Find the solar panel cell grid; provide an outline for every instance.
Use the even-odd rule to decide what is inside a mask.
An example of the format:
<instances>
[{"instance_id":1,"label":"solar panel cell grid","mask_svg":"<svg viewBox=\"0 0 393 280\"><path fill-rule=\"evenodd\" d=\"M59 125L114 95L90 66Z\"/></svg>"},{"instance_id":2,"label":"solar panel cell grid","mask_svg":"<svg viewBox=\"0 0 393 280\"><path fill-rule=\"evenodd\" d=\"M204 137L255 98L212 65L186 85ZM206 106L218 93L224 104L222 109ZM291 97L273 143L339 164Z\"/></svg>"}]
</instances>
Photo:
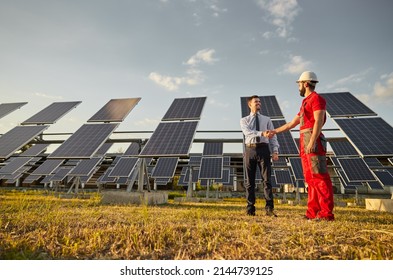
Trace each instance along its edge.
<instances>
[{"instance_id":1,"label":"solar panel cell grid","mask_svg":"<svg viewBox=\"0 0 393 280\"><path fill-rule=\"evenodd\" d=\"M289 170L278 170L274 169L274 174L276 179L276 183L280 185L283 184L293 184L293 183Z\"/></svg>"},{"instance_id":2,"label":"solar panel cell grid","mask_svg":"<svg viewBox=\"0 0 393 280\"><path fill-rule=\"evenodd\" d=\"M40 166L31 173L33 175L47 175L52 174L54 170L60 166L63 162L64 161L63 159L55 160L51 160L47 159L47 160L43 162Z\"/></svg>"},{"instance_id":3,"label":"solar panel cell grid","mask_svg":"<svg viewBox=\"0 0 393 280\"><path fill-rule=\"evenodd\" d=\"M353 182L374 181L375 181L375 179L372 173L368 167L363 160L364 159L358 158L353 159L347 158L339 158L338 160L342 168L344 173L347 178L349 183Z\"/></svg>"},{"instance_id":4,"label":"solar panel cell grid","mask_svg":"<svg viewBox=\"0 0 393 280\"><path fill-rule=\"evenodd\" d=\"M222 156L223 154L223 143L221 142L214 142L210 143L205 143L202 155L205 156Z\"/></svg>"},{"instance_id":5,"label":"solar panel cell grid","mask_svg":"<svg viewBox=\"0 0 393 280\"><path fill-rule=\"evenodd\" d=\"M18 103L4 103L0 104L0 119L4 117L14 111L18 109L27 104L27 102L20 102Z\"/></svg>"},{"instance_id":6,"label":"solar panel cell grid","mask_svg":"<svg viewBox=\"0 0 393 280\"><path fill-rule=\"evenodd\" d=\"M5 166L0 169L0 174L12 174L18 171L26 165L31 159L32 158L23 158L17 157L15 158L14 158Z\"/></svg>"},{"instance_id":7,"label":"solar panel cell grid","mask_svg":"<svg viewBox=\"0 0 393 280\"><path fill-rule=\"evenodd\" d=\"M173 177L178 163L179 158L175 157L169 157L167 158L159 158L151 176L153 178L169 178Z\"/></svg>"},{"instance_id":8,"label":"solar panel cell grid","mask_svg":"<svg viewBox=\"0 0 393 280\"><path fill-rule=\"evenodd\" d=\"M34 145L24 152L20 154L20 156L27 157L31 157L36 156L44 152L45 150L49 145L50 144L34 144Z\"/></svg>"},{"instance_id":9,"label":"solar panel cell grid","mask_svg":"<svg viewBox=\"0 0 393 280\"><path fill-rule=\"evenodd\" d=\"M112 170L109 175L109 177L129 177L135 166L138 160L138 158L134 157L136 158L121 158L116 164Z\"/></svg>"},{"instance_id":10,"label":"solar panel cell grid","mask_svg":"<svg viewBox=\"0 0 393 280\"><path fill-rule=\"evenodd\" d=\"M260 111L260 113L273 119L280 119L284 118L284 117L275 96L259 96L262 105ZM242 117L244 117L250 114L250 109L249 109L247 101L248 97L241 97L241 111Z\"/></svg>"},{"instance_id":11,"label":"solar panel cell grid","mask_svg":"<svg viewBox=\"0 0 393 280\"><path fill-rule=\"evenodd\" d=\"M222 178L222 174L223 158L221 157L216 158L210 157L206 158L202 158L199 175L200 180L201 179L220 179Z\"/></svg>"},{"instance_id":12,"label":"solar panel cell grid","mask_svg":"<svg viewBox=\"0 0 393 280\"><path fill-rule=\"evenodd\" d=\"M72 109L79 105L82 101L78 101L76 102L57 102L53 103L47 107L31 117L22 123L22 125L31 124L52 124L54 123Z\"/></svg>"},{"instance_id":13,"label":"solar panel cell grid","mask_svg":"<svg viewBox=\"0 0 393 280\"><path fill-rule=\"evenodd\" d=\"M175 99L162 119L162 121L179 120L199 120L207 97L197 97L195 98L181 98Z\"/></svg>"},{"instance_id":14,"label":"solar panel cell grid","mask_svg":"<svg viewBox=\"0 0 393 280\"><path fill-rule=\"evenodd\" d=\"M96 157L91 159L82 160L70 171L69 175L72 176L86 176L91 173L100 162L103 159L100 157Z\"/></svg>"},{"instance_id":15,"label":"solar panel cell grid","mask_svg":"<svg viewBox=\"0 0 393 280\"><path fill-rule=\"evenodd\" d=\"M106 104L96 113L87 121L89 122L122 122L127 116L133 108L137 105L141 98L126 98L124 99L112 99Z\"/></svg>"},{"instance_id":16,"label":"solar panel cell grid","mask_svg":"<svg viewBox=\"0 0 393 280\"><path fill-rule=\"evenodd\" d=\"M336 156L358 156L359 154L350 142L345 140L346 141L341 141L329 142L330 145L333 151Z\"/></svg>"},{"instance_id":17,"label":"solar panel cell grid","mask_svg":"<svg viewBox=\"0 0 393 280\"><path fill-rule=\"evenodd\" d=\"M387 186L393 186L393 177L391 173L385 170L381 170L379 171L373 171L373 172L376 176L378 180L382 185Z\"/></svg>"},{"instance_id":18,"label":"solar panel cell grid","mask_svg":"<svg viewBox=\"0 0 393 280\"><path fill-rule=\"evenodd\" d=\"M280 155L285 156L295 156L299 154L299 151L294 139L290 131L286 131L277 135L277 139L280 146L279 151ZM273 120L273 126L276 128L281 126L285 124L287 122L284 120Z\"/></svg>"}]
</instances>

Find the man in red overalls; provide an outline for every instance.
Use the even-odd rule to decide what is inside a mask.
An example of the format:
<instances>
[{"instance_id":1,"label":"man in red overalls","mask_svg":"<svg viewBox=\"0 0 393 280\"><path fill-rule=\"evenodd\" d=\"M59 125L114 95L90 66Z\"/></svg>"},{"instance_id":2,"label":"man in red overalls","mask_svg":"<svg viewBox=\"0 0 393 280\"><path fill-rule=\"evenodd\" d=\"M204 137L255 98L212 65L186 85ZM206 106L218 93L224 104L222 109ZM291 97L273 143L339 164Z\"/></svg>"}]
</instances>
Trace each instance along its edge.
<instances>
[{"instance_id":1,"label":"man in red overalls","mask_svg":"<svg viewBox=\"0 0 393 280\"><path fill-rule=\"evenodd\" d=\"M326 152L326 140L321 131L326 119L326 102L324 98L318 94L315 90L316 83L318 83L318 79L315 72L307 71L302 73L297 82L300 94L304 98L299 112L292 121L270 132L269 138L278 133L287 131L300 124L300 153L305 181L308 187L308 208L305 217L310 220L317 219L329 220L330 221L334 220L333 207L334 207L333 188L327 167Z\"/></svg>"}]
</instances>

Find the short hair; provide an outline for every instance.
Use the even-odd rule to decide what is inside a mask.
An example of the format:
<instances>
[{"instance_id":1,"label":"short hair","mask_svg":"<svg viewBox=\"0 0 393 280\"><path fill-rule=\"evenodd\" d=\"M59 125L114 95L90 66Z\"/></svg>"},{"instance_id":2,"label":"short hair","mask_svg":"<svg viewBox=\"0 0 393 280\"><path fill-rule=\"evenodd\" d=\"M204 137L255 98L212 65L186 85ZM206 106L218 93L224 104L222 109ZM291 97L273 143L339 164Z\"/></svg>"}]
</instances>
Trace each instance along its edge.
<instances>
[{"instance_id":1,"label":"short hair","mask_svg":"<svg viewBox=\"0 0 393 280\"><path fill-rule=\"evenodd\" d=\"M247 98L247 103L251 102L251 100L255 98L259 98L259 96L257 95L253 95Z\"/></svg>"}]
</instances>

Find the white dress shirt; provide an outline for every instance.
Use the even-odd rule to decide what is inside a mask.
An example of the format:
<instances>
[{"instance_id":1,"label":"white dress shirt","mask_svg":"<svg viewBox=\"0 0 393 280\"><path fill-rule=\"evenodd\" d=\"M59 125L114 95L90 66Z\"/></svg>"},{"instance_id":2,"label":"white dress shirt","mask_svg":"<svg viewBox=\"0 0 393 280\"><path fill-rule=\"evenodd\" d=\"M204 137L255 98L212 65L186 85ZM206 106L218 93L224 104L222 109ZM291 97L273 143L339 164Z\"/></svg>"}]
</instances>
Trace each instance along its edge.
<instances>
[{"instance_id":1,"label":"white dress shirt","mask_svg":"<svg viewBox=\"0 0 393 280\"><path fill-rule=\"evenodd\" d=\"M255 120L255 114L251 113L248 116L241 118L240 123L241 129L245 137L245 144L253 144L257 143L255 138L260 137L260 142L258 143L263 143L270 144L271 150L272 148L273 153L278 153L279 144L278 143L276 134L270 139L266 137L262 136L262 132L268 130L273 130L274 127L270 118L259 113L257 113L259 120L259 131L256 131Z\"/></svg>"}]
</instances>

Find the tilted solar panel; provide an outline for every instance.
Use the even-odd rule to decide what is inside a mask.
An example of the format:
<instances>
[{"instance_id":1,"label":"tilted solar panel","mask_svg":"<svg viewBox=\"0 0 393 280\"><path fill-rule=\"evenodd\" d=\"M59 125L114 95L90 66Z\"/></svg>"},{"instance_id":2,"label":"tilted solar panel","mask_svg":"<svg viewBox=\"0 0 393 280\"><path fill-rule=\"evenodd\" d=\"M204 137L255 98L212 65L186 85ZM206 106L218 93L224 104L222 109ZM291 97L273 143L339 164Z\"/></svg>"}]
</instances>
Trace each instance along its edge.
<instances>
[{"instance_id":1,"label":"tilted solar panel","mask_svg":"<svg viewBox=\"0 0 393 280\"><path fill-rule=\"evenodd\" d=\"M18 109L27 104L27 102L20 102L18 103L4 103L0 104L0 119L4 117L14 111Z\"/></svg>"},{"instance_id":2,"label":"tilted solar panel","mask_svg":"<svg viewBox=\"0 0 393 280\"><path fill-rule=\"evenodd\" d=\"M15 152L28 143L34 138L50 126L40 125L42 126L19 126L15 127L1 136L0 139L0 158L7 158L11 156Z\"/></svg>"},{"instance_id":3,"label":"tilted solar panel","mask_svg":"<svg viewBox=\"0 0 393 280\"><path fill-rule=\"evenodd\" d=\"M51 178L50 181L62 181L67 177L69 172L70 172L71 168L69 167L60 167L62 168L58 168Z\"/></svg>"},{"instance_id":4,"label":"tilted solar panel","mask_svg":"<svg viewBox=\"0 0 393 280\"><path fill-rule=\"evenodd\" d=\"M86 176L90 174L100 162L103 159L100 157L94 157L91 159L85 159L80 161L69 173L70 176Z\"/></svg>"},{"instance_id":5,"label":"tilted solar panel","mask_svg":"<svg viewBox=\"0 0 393 280\"><path fill-rule=\"evenodd\" d=\"M375 190L384 190L383 186L379 183L381 182L375 181L368 181L367 183L370 188L370 189Z\"/></svg>"},{"instance_id":6,"label":"tilted solar panel","mask_svg":"<svg viewBox=\"0 0 393 280\"><path fill-rule=\"evenodd\" d=\"M33 157L38 155L42 153L49 145L50 144L34 144L34 145L24 152L19 155L19 156L24 157Z\"/></svg>"},{"instance_id":7,"label":"tilted solar panel","mask_svg":"<svg viewBox=\"0 0 393 280\"><path fill-rule=\"evenodd\" d=\"M144 157L182 156L187 156L188 154L194 137L198 122L196 121L192 121L188 122L176 122L160 123L142 150L139 156Z\"/></svg>"},{"instance_id":8,"label":"tilted solar panel","mask_svg":"<svg viewBox=\"0 0 393 280\"><path fill-rule=\"evenodd\" d=\"M199 120L207 97L196 97L194 98L179 98L174 100L166 113L162 119L162 121L186 120Z\"/></svg>"},{"instance_id":9,"label":"tilted solar panel","mask_svg":"<svg viewBox=\"0 0 393 280\"><path fill-rule=\"evenodd\" d=\"M331 118L353 116L374 116L378 115L374 112L349 92L336 92L334 93L320 93L321 96L325 98L326 102L326 109L327 113Z\"/></svg>"},{"instance_id":10,"label":"tilted solar panel","mask_svg":"<svg viewBox=\"0 0 393 280\"><path fill-rule=\"evenodd\" d=\"M392 143L393 135L393 127L381 118L354 118L352 119L333 119L335 121L351 143L354 145L361 155L371 157L386 156L388 157L393 156L393 147Z\"/></svg>"},{"instance_id":11,"label":"tilted solar panel","mask_svg":"<svg viewBox=\"0 0 393 280\"><path fill-rule=\"evenodd\" d=\"M202 159L199 174L199 179L221 179L223 174L223 169L222 171L223 163L223 158L221 157L207 157Z\"/></svg>"},{"instance_id":12,"label":"tilted solar panel","mask_svg":"<svg viewBox=\"0 0 393 280\"><path fill-rule=\"evenodd\" d=\"M292 169L295 179L296 180L303 180L304 178L304 176L302 166L301 158L289 158L290 165Z\"/></svg>"},{"instance_id":13,"label":"tilted solar panel","mask_svg":"<svg viewBox=\"0 0 393 280\"><path fill-rule=\"evenodd\" d=\"M32 158L22 157L15 157L6 165L0 169L0 174L13 174L18 171L26 165Z\"/></svg>"},{"instance_id":14,"label":"tilted solar panel","mask_svg":"<svg viewBox=\"0 0 393 280\"><path fill-rule=\"evenodd\" d=\"M179 158L177 157L169 157L165 158L159 158L155 167L153 170L151 177L154 178L172 178L174 175Z\"/></svg>"},{"instance_id":15,"label":"tilted solar panel","mask_svg":"<svg viewBox=\"0 0 393 280\"><path fill-rule=\"evenodd\" d=\"M261 114L269 117L272 119L280 119L284 118L283 114L280 108L276 98L275 96L259 96L261 103L261 107L260 112ZM250 110L247 101L248 97L241 97L241 111L242 117L244 117L250 114Z\"/></svg>"},{"instance_id":16,"label":"tilted solar panel","mask_svg":"<svg viewBox=\"0 0 393 280\"><path fill-rule=\"evenodd\" d=\"M285 157L279 157L278 160L273 160L272 162L272 166L275 167L287 167L287 162Z\"/></svg>"},{"instance_id":17,"label":"tilted solar panel","mask_svg":"<svg viewBox=\"0 0 393 280\"><path fill-rule=\"evenodd\" d=\"M133 143L132 142L124 153L123 156L137 156L139 154L140 146L138 143L134 142Z\"/></svg>"},{"instance_id":18,"label":"tilted solar panel","mask_svg":"<svg viewBox=\"0 0 393 280\"><path fill-rule=\"evenodd\" d=\"M385 170L374 170L373 172L376 176L378 180L382 185L387 186L393 186L393 178L392 174Z\"/></svg>"},{"instance_id":19,"label":"tilted solar panel","mask_svg":"<svg viewBox=\"0 0 393 280\"><path fill-rule=\"evenodd\" d=\"M338 160L346 177L347 177L349 183L353 182L374 181L375 181L375 179L371 171L365 163L362 158L338 158Z\"/></svg>"},{"instance_id":20,"label":"tilted solar panel","mask_svg":"<svg viewBox=\"0 0 393 280\"><path fill-rule=\"evenodd\" d=\"M329 141L329 143L333 151L336 156L359 156L358 152L356 150L350 142L346 140L342 141Z\"/></svg>"},{"instance_id":21,"label":"tilted solar panel","mask_svg":"<svg viewBox=\"0 0 393 280\"><path fill-rule=\"evenodd\" d=\"M368 168L379 168L383 167L382 163L376 158L364 158L365 163L370 167Z\"/></svg>"},{"instance_id":22,"label":"tilted solar panel","mask_svg":"<svg viewBox=\"0 0 393 280\"><path fill-rule=\"evenodd\" d=\"M293 182L291 176L290 171L286 169L285 170L281 170L273 169L275 178L276 178L276 182L278 185L287 184L293 184Z\"/></svg>"},{"instance_id":23,"label":"tilted solar panel","mask_svg":"<svg viewBox=\"0 0 393 280\"><path fill-rule=\"evenodd\" d=\"M38 180L43 176L39 175L31 175L31 174L27 176L23 181L23 183L30 184Z\"/></svg>"},{"instance_id":24,"label":"tilted solar panel","mask_svg":"<svg viewBox=\"0 0 393 280\"><path fill-rule=\"evenodd\" d=\"M222 156L223 154L223 142L207 142L209 143L205 143L204 146L202 155L205 156Z\"/></svg>"},{"instance_id":25,"label":"tilted solar panel","mask_svg":"<svg viewBox=\"0 0 393 280\"><path fill-rule=\"evenodd\" d=\"M58 168L63 162L65 160L61 159L51 160L47 159L30 174L35 175L47 175L52 174L54 170Z\"/></svg>"},{"instance_id":26,"label":"tilted solar panel","mask_svg":"<svg viewBox=\"0 0 393 280\"><path fill-rule=\"evenodd\" d=\"M202 157L203 156L192 155L194 156L190 156L188 164L190 166L200 166L201 161Z\"/></svg>"},{"instance_id":27,"label":"tilted solar panel","mask_svg":"<svg viewBox=\"0 0 393 280\"><path fill-rule=\"evenodd\" d=\"M22 125L33 124L52 124L56 122L56 121L66 114L72 109L79 105L82 101L77 101L75 102L55 102L50 105L44 109L34 115L22 123Z\"/></svg>"},{"instance_id":28,"label":"tilted solar panel","mask_svg":"<svg viewBox=\"0 0 393 280\"><path fill-rule=\"evenodd\" d=\"M116 123L105 123L103 124L85 124L80 128L61 145L54 152L47 157L50 158L91 158L96 152L103 143L108 139L110 135L116 128L120 124Z\"/></svg>"},{"instance_id":29,"label":"tilted solar panel","mask_svg":"<svg viewBox=\"0 0 393 280\"><path fill-rule=\"evenodd\" d=\"M299 155L299 151L295 141L290 131L288 131L281 133L277 134L277 139L280 146L279 149L279 154L282 156L295 156ZM287 123L285 120L273 120L273 125L276 129L277 128Z\"/></svg>"},{"instance_id":30,"label":"tilted solar panel","mask_svg":"<svg viewBox=\"0 0 393 280\"><path fill-rule=\"evenodd\" d=\"M113 168L111 172L110 172L108 176L111 177L129 177L135 166L138 160L138 158L134 157L123 157L125 158L120 158L120 159Z\"/></svg>"},{"instance_id":31,"label":"tilted solar panel","mask_svg":"<svg viewBox=\"0 0 393 280\"><path fill-rule=\"evenodd\" d=\"M112 99L107 103L96 113L86 122L122 122L127 116L133 108L137 105L141 98L126 98L124 99Z\"/></svg>"},{"instance_id":32,"label":"tilted solar panel","mask_svg":"<svg viewBox=\"0 0 393 280\"><path fill-rule=\"evenodd\" d=\"M221 183L225 185L226 184L230 184L231 180L230 171L228 168L224 168L222 174L222 178L216 179L215 182L217 183Z\"/></svg>"}]
</instances>

